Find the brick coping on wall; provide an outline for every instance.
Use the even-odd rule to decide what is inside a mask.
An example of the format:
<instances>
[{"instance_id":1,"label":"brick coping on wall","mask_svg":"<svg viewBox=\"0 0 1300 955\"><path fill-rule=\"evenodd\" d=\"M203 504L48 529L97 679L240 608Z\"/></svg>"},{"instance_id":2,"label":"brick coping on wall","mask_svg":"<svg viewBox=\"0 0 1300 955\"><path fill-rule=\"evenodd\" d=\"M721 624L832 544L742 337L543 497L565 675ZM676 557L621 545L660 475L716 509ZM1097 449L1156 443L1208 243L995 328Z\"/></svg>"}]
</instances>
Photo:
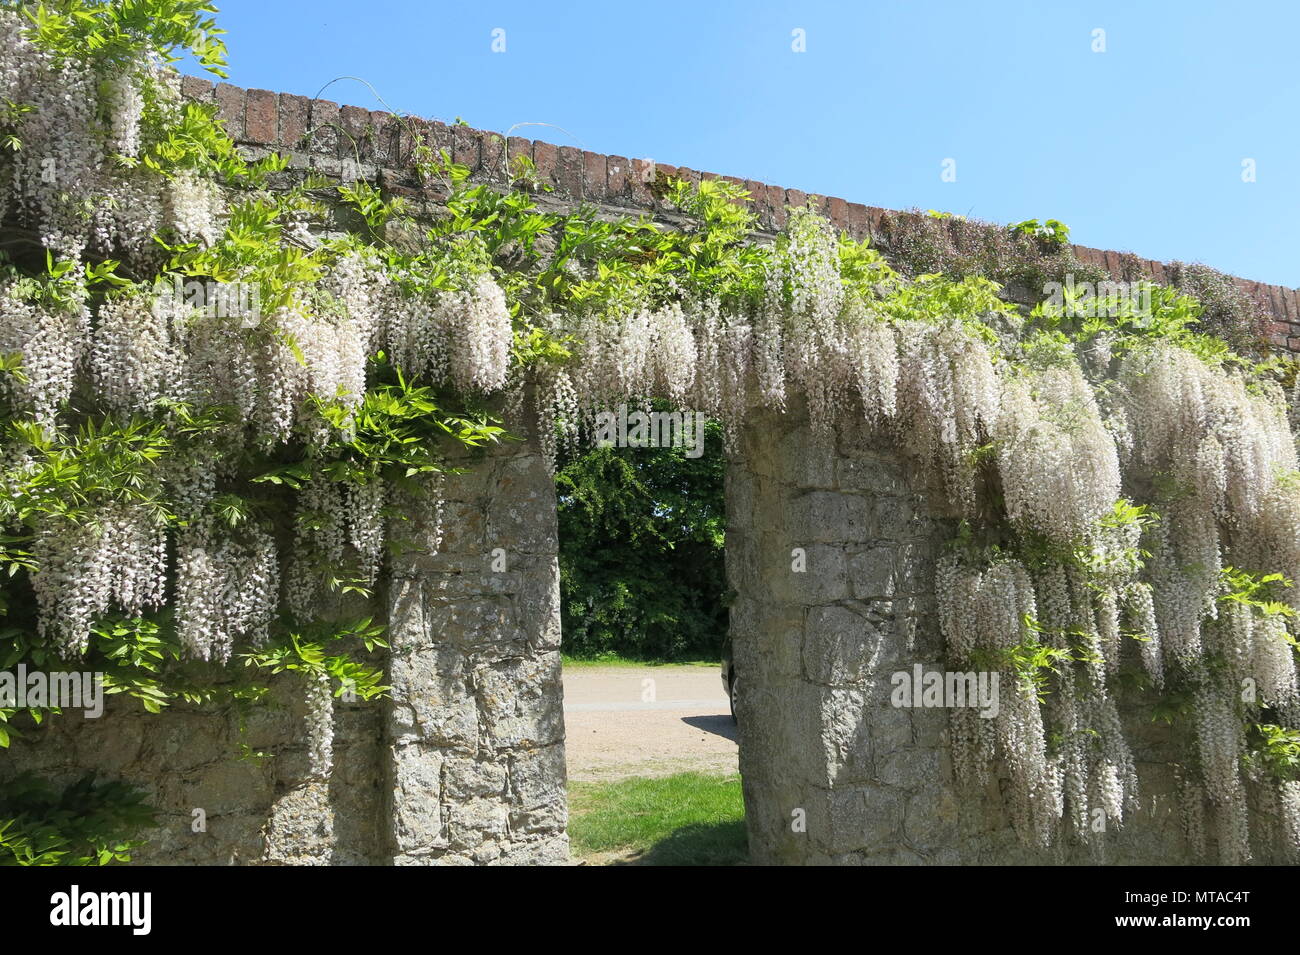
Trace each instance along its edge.
<instances>
[{"instance_id":1,"label":"brick coping on wall","mask_svg":"<svg viewBox=\"0 0 1300 955\"><path fill-rule=\"evenodd\" d=\"M657 169L695 183L702 178L725 179L749 190L761 227L774 232L783 227L787 207L804 205L808 192L637 159L603 154L414 117L395 118L393 114L290 94L248 89L186 75L182 89L190 98L215 104L230 136L241 145L285 152L294 166L318 166L326 173L341 174L344 162L355 161L363 174L372 174L393 192L418 193L407 161L418 137L439 150L446 148L456 162L469 168L475 180L504 183L508 160L521 155L532 159L543 182L553 187L552 196L561 201L585 201L602 206L633 211L665 211L648 187ZM1266 331L1275 346L1300 352L1300 290L1231 277L1242 291L1259 301L1272 318ZM827 196L821 208L835 226L857 238L880 238L882 219L892 211ZM1102 267L1121 280L1134 266L1152 281L1166 284L1166 264L1073 244L1076 259Z\"/></svg>"}]
</instances>

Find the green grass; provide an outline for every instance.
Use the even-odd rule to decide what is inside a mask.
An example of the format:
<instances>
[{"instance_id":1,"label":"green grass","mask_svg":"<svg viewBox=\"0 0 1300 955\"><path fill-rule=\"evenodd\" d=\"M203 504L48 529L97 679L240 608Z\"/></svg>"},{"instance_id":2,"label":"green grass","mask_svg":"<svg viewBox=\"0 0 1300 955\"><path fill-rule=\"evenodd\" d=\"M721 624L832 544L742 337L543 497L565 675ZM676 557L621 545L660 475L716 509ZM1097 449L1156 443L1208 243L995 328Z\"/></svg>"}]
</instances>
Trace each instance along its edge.
<instances>
[{"instance_id":1,"label":"green grass","mask_svg":"<svg viewBox=\"0 0 1300 955\"><path fill-rule=\"evenodd\" d=\"M623 667L632 668L659 667L686 667L707 666L716 667L720 665L720 659L710 660L669 661L655 660L640 660L609 654L591 658L576 658L562 653L562 663L565 668Z\"/></svg>"},{"instance_id":2,"label":"green grass","mask_svg":"<svg viewBox=\"0 0 1300 955\"><path fill-rule=\"evenodd\" d=\"M732 865L746 863L748 856L740 776L717 777L688 772L660 778L634 778L605 783L575 782L570 785L570 836L574 855L591 861L647 865Z\"/></svg>"}]
</instances>

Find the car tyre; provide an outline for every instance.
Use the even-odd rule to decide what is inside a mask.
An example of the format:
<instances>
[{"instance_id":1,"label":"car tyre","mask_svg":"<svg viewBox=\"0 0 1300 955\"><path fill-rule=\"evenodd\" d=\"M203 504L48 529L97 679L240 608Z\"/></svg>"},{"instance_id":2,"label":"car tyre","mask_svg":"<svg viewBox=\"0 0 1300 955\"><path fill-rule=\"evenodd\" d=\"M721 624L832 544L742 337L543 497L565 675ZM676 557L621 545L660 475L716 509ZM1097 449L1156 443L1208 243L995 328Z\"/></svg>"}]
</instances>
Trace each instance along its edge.
<instances>
[{"instance_id":1,"label":"car tyre","mask_svg":"<svg viewBox=\"0 0 1300 955\"><path fill-rule=\"evenodd\" d=\"M729 700L731 715L734 724L738 724L737 714L736 716L738 693L738 680L733 667L730 677L729 686Z\"/></svg>"}]
</instances>

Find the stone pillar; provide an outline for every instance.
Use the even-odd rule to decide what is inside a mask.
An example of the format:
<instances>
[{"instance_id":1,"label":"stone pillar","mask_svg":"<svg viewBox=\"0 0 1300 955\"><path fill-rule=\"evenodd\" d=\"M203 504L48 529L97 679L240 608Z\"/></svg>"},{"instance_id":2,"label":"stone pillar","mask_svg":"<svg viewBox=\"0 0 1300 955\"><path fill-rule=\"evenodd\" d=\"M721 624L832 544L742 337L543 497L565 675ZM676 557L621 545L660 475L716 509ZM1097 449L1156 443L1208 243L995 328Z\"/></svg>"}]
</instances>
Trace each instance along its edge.
<instances>
[{"instance_id":1,"label":"stone pillar","mask_svg":"<svg viewBox=\"0 0 1300 955\"><path fill-rule=\"evenodd\" d=\"M934 831L956 808L935 793L942 760L939 725L914 725L911 711L889 707L887 675L915 657L938 658L930 584L939 526L908 485L902 462L860 435L816 440L799 408L787 414L758 413L748 423L727 481L727 560L731 586L737 593L731 621L736 668L740 676L740 757L752 858L759 863L913 862L934 856L945 835ZM923 821L925 831L910 839L908 818Z\"/></svg>"},{"instance_id":2,"label":"stone pillar","mask_svg":"<svg viewBox=\"0 0 1300 955\"><path fill-rule=\"evenodd\" d=\"M935 608L934 567L942 543L952 535L942 497L889 443L861 427L821 441L814 439L801 408L784 415L758 413L749 421L727 473L727 566L734 598L730 623L739 684L740 759L752 860L761 864L994 864L1064 862L1189 862L1175 804L1168 735L1152 727L1149 713L1130 713L1125 723L1138 765L1143 804L1119 830L1107 834L1104 855L1070 845L1037 852L1023 847L1005 815L996 780L979 793L963 790L956 782L949 753L947 709L892 706L890 675L922 663L925 670L942 669L943 649Z\"/></svg>"},{"instance_id":3,"label":"stone pillar","mask_svg":"<svg viewBox=\"0 0 1300 955\"><path fill-rule=\"evenodd\" d=\"M533 445L509 441L460 462L467 470L447 479L439 544L431 520L414 521L414 546L395 561L390 597L391 674L392 696L388 725L390 836L395 864L565 863L568 859L566 781L561 673L556 505L553 480Z\"/></svg>"}]
</instances>

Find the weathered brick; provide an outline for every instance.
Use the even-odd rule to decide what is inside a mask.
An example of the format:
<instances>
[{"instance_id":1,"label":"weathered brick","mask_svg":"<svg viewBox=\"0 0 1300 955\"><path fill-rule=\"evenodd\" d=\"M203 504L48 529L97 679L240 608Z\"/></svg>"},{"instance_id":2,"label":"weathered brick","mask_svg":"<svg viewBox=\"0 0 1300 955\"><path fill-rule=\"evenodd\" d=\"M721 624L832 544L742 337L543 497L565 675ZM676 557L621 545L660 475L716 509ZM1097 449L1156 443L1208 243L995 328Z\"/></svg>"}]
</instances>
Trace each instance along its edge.
<instances>
[{"instance_id":1,"label":"weathered brick","mask_svg":"<svg viewBox=\"0 0 1300 955\"><path fill-rule=\"evenodd\" d=\"M213 82L199 77L185 76L182 79L182 94L189 99L202 102L212 102L214 95L214 86Z\"/></svg>"},{"instance_id":2,"label":"weathered brick","mask_svg":"<svg viewBox=\"0 0 1300 955\"><path fill-rule=\"evenodd\" d=\"M523 137L511 136L507 140L507 156L510 175L515 173L515 157L524 157L532 161L534 153L534 145L533 141Z\"/></svg>"},{"instance_id":3,"label":"weathered brick","mask_svg":"<svg viewBox=\"0 0 1300 955\"><path fill-rule=\"evenodd\" d=\"M679 167L675 177L692 186L697 186L704 176L701 172L685 167Z\"/></svg>"},{"instance_id":4,"label":"weathered brick","mask_svg":"<svg viewBox=\"0 0 1300 955\"><path fill-rule=\"evenodd\" d=\"M243 141L245 137L244 123L245 109L245 90L227 83L217 83L215 90L215 98L218 108L218 117L224 124L227 134L236 141Z\"/></svg>"},{"instance_id":5,"label":"weathered brick","mask_svg":"<svg viewBox=\"0 0 1300 955\"><path fill-rule=\"evenodd\" d=\"M1295 290L1287 289L1282 289L1281 295L1287 321L1294 322L1300 321L1300 301Z\"/></svg>"},{"instance_id":6,"label":"weathered brick","mask_svg":"<svg viewBox=\"0 0 1300 955\"><path fill-rule=\"evenodd\" d=\"M884 220L887 210L879 207L866 206L867 224L867 229L874 242L884 236Z\"/></svg>"},{"instance_id":7,"label":"weathered brick","mask_svg":"<svg viewBox=\"0 0 1300 955\"><path fill-rule=\"evenodd\" d=\"M1168 278L1163 263L1153 260L1149 262L1151 280L1160 284L1168 284Z\"/></svg>"},{"instance_id":8,"label":"weathered brick","mask_svg":"<svg viewBox=\"0 0 1300 955\"><path fill-rule=\"evenodd\" d=\"M581 198L583 194L584 163L581 150L573 146L562 146L557 150L556 173L557 191L566 196L574 198Z\"/></svg>"},{"instance_id":9,"label":"weathered brick","mask_svg":"<svg viewBox=\"0 0 1300 955\"><path fill-rule=\"evenodd\" d=\"M276 94L265 90L252 89L247 91L245 115L245 137L248 141L265 145L277 145L278 110Z\"/></svg>"},{"instance_id":10,"label":"weathered brick","mask_svg":"<svg viewBox=\"0 0 1300 955\"><path fill-rule=\"evenodd\" d=\"M452 127L453 141L453 159L456 164L466 166L472 174L479 170L481 162L481 133L477 130L466 126L458 125Z\"/></svg>"},{"instance_id":11,"label":"weathered brick","mask_svg":"<svg viewBox=\"0 0 1300 955\"><path fill-rule=\"evenodd\" d=\"M487 180L497 182L505 182L508 177L506 162L506 139L496 132L481 132L480 143L481 153L480 176Z\"/></svg>"},{"instance_id":12,"label":"weathered brick","mask_svg":"<svg viewBox=\"0 0 1300 955\"><path fill-rule=\"evenodd\" d=\"M784 228L787 216L786 205L786 192L782 187L770 185L767 188L768 212L772 229L780 230Z\"/></svg>"},{"instance_id":13,"label":"weathered brick","mask_svg":"<svg viewBox=\"0 0 1300 955\"><path fill-rule=\"evenodd\" d=\"M1076 259L1083 264L1097 266L1105 269L1106 265L1104 254L1099 250L1089 247L1078 245L1074 245L1073 249Z\"/></svg>"},{"instance_id":14,"label":"weathered brick","mask_svg":"<svg viewBox=\"0 0 1300 955\"><path fill-rule=\"evenodd\" d=\"M862 203L845 203L845 210L846 230L851 237L860 240L869 235L868 212L868 207Z\"/></svg>"},{"instance_id":15,"label":"weathered brick","mask_svg":"<svg viewBox=\"0 0 1300 955\"><path fill-rule=\"evenodd\" d=\"M429 146L433 149L436 158L441 158L442 152L446 152L448 156L453 156L454 142L452 128L446 124L440 121L433 120L428 123Z\"/></svg>"},{"instance_id":16,"label":"weathered brick","mask_svg":"<svg viewBox=\"0 0 1300 955\"><path fill-rule=\"evenodd\" d=\"M406 117L399 127L399 136L397 162L403 166L412 165L422 153L422 148L431 146L429 125L428 121L418 117Z\"/></svg>"},{"instance_id":17,"label":"weathered brick","mask_svg":"<svg viewBox=\"0 0 1300 955\"><path fill-rule=\"evenodd\" d=\"M533 146L533 161L539 178L543 184L554 186L556 169L557 153L557 146L543 141L534 141Z\"/></svg>"},{"instance_id":18,"label":"weathered brick","mask_svg":"<svg viewBox=\"0 0 1300 955\"><path fill-rule=\"evenodd\" d=\"M349 105L345 105L340 108L339 124L341 128L340 147L340 156L355 161L365 161L368 157L368 147L367 142L370 123L369 110Z\"/></svg>"},{"instance_id":19,"label":"weathered brick","mask_svg":"<svg viewBox=\"0 0 1300 955\"><path fill-rule=\"evenodd\" d=\"M308 134L310 138L309 152L327 156L338 156L340 146L340 108L338 104L328 100L313 100L310 105Z\"/></svg>"},{"instance_id":20,"label":"weathered brick","mask_svg":"<svg viewBox=\"0 0 1300 955\"><path fill-rule=\"evenodd\" d=\"M607 156L607 177L606 196L609 201L625 200L629 194L630 162L625 156Z\"/></svg>"},{"instance_id":21,"label":"weathered brick","mask_svg":"<svg viewBox=\"0 0 1300 955\"><path fill-rule=\"evenodd\" d=\"M848 231L847 212L847 204L844 200L837 198L830 198L827 203L827 213L829 221L838 229L844 231Z\"/></svg>"},{"instance_id":22,"label":"weathered brick","mask_svg":"<svg viewBox=\"0 0 1300 955\"><path fill-rule=\"evenodd\" d=\"M582 154L583 166L583 194L585 198L601 201L606 200L608 183L607 156L584 150Z\"/></svg>"},{"instance_id":23,"label":"weathered brick","mask_svg":"<svg viewBox=\"0 0 1300 955\"><path fill-rule=\"evenodd\" d=\"M310 118L310 102L306 97L290 94L280 94L278 101L278 128L277 139L280 144L288 148L299 148L309 128Z\"/></svg>"},{"instance_id":24,"label":"weathered brick","mask_svg":"<svg viewBox=\"0 0 1300 955\"><path fill-rule=\"evenodd\" d=\"M402 122L389 111L370 111L370 146L369 157L371 161L382 165L395 162L399 154L400 133Z\"/></svg>"},{"instance_id":25,"label":"weathered brick","mask_svg":"<svg viewBox=\"0 0 1300 955\"><path fill-rule=\"evenodd\" d=\"M805 206L808 201L808 195L801 190L793 189L787 189L785 192L785 199L786 205L792 208L799 208Z\"/></svg>"}]
</instances>

